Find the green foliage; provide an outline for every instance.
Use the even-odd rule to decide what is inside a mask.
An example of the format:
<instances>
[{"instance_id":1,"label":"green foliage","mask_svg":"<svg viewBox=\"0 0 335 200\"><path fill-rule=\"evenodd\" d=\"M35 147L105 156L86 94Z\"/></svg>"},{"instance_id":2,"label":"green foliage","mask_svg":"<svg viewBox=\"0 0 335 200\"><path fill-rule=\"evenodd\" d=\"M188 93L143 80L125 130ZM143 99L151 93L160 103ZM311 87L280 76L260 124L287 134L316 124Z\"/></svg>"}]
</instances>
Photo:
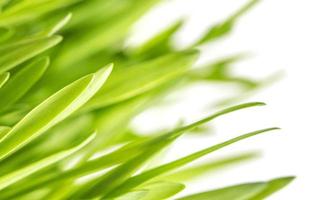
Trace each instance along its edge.
<instances>
[{"instance_id":1,"label":"green foliage","mask_svg":"<svg viewBox=\"0 0 335 200\"><path fill-rule=\"evenodd\" d=\"M186 86L202 82L214 81L218 84L233 83L241 89L243 94L262 86L262 82L243 77L236 77L230 69L231 64L239 60L241 55L221 59L198 68L193 68L200 53L197 47L225 36L230 32L235 22L258 1L252 0L226 20L212 28L195 44L180 50L172 45L172 39L186 21L177 21L144 43L132 48L125 48L125 42L132 27L139 19L160 1L153 0L0 0L0 180L0 199L78 199L159 200L173 198L187 187L185 183L228 166L249 160L256 157L256 153L245 153L201 163L199 159L240 141L279 128L268 128L250 132L166 163L151 162L183 135L195 131L199 134L206 132L205 124L221 116L243 109L266 105L259 102L239 104L233 99L225 99L238 105L225 108L193 123L177 127L168 131L158 131L154 134L140 135L129 127L133 118L145 110L164 103L164 97L172 91L181 90ZM264 182L248 183L200 193L180 198L181 200L198 199L261 200L281 189L293 180L293 177L285 177ZM112 73L113 63L115 67Z\"/></svg>"}]
</instances>

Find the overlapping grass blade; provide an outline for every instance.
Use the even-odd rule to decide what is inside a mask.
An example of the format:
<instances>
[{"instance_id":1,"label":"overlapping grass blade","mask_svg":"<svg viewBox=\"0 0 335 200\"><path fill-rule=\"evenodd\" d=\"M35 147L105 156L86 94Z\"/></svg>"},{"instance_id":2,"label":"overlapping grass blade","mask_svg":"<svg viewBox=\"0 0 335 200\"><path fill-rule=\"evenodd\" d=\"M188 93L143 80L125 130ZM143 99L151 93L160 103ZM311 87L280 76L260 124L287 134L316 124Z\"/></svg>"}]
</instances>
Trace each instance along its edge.
<instances>
[{"instance_id":1,"label":"overlapping grass blade","mask_svg":"<svg viewBox=\"0 0 335 200\"><path fill-rule=\"evenodd\" d=\"M216 160L193 166L182 169L175 172L173 172L162 177L163 180L177 181L180 182L190 181L196 179L205 175L210 172L216 171L217 170L221 170L227 167L238 164L254 159L259 156L257 153L250 152L252 153L243 153L232 156L221 158L223 159L216 159Z\"/></svg>"},{"instance_id":2,"label":"overlapping grass blade","mask_svg":"<svg viewBox=\"0 0 335 200\"><path fill-rule=\"evenodd\" d=\"M113 188L109 188L109 193L105 196L111 197L115 197L128 191L134 188L143 183L161 175L169 172L185 165L189 163L206 155L229 145L237 142L244 139L269 131L275 130L278 128L270 128L268 129L264 129L246 134L232 139L197 152L190 155L177 160L152 169L130 178L122 184L118 186ZM137 161L142 159L139 158L133 159Z\"/></svg>"},{"instance_id":3,"label":"overlapping grass blade","mask_svg":"<svg viewBox=\"0 0 335 200\"><path fill-rule=\"evenodd\" d=\"M29 1L20 1L11 6L3 11L0 16L0 25L4 26L8 26L21 25L25 23L29 23L46 14L49 12L62 8L63 8L72 4L79 1L80 0L55 0L51 1L49 0L31 0Z\"/></svg>"},{"instance_id":4,"label":"overlapping grass blade","mask_svg":"<svg viewBox=\"0 0 335 200\"><path fill-rule=\"evenodd\" d=\"M104 21L85 33L85 34L76 35L76 37L72 39L65 43L56 62L58 66L63 68L94 55L94 54L107 48L112 45L117 46L120 42L124 40L127 34L132 26L138 19L140 17L154 5L160 0L139 0L133 2L126 12L122 12L122 13L111 20ZM73 54L74 51L77 54Z\"/></svg>"},{"instance_id":5,"label":"overlapping grass blade","mask_svg":"<svg viewBox=\"0 0 335 200\"><path fill-rule=\"evenodd\" d=\"M90 110L103 107L123 101L144 93L180 76L190 68L195 61L198 55L197 51L188 51L186 52L174 53L157 59L123 69L114 73L94 98L88 102L84 109Z\"/></svg>"},{"instance_id":6,"label":"overlapping grass blade","mask_svg":"<svg viewBox=\"0 0 335 200\"><path fill-rule=\"evenodd\" d=\"M64 16L63 16L59 19L58 19L50 25L44 30L40 33L37 35L44 36L51 36L55 34L61 30L64 26L68 24L72 17L72 13L69 13Z\"/></svg>"},{"instance_id":7,"label":"overlapping grass blade","mask_svg":"<svg viewBox=\"0 0 335 200\"><path fill-rule=\"evenodd\" d=\"M56 45L62 40L62 36L50 36L52 37L47 37L34 40L26 42L21 42L8 45L0 47L0 53L4 55L0 57L0 73L10 70L20 64L39 54Z\"/></svg>"},{"instance_id":8,"label":"overlapping grass blade","mask_svg":"<svg viewBox=\"0 0 335 200\"><path fill-rule=\"evenodd\" d=\"M142 186L143 190L148 190L148 193L141 199L144 200L151 200L166 199L182 191L185 187L185 185L179 183L160 181L162 182L156 182Z\"/></svg>"},{"instance_id":9,"label":"overlapping grass blade","mask_svg":"<svg viewBox=\"0 0 335 200\"><path fill-rule=\"evenodd\" d=\"M43 59L38 59L31 63L26 66L12 77L4 87L0 89L0 111L2 111L13 104L23 96L41 77L43 75L49 64L49 58L41 58Z\"/></svg>"},{"instance_id":10,"label":"overlapping grass blade","mask_svg":"<svg viewBox=\"0 0 335 200\"><path fill-rule=\"evenodd\" d=\"M93 74L87 76L67 86L49 98L39 105L29 113L19 122L12 129L0 142L1 147L0 154L0 159L7 157L22 147L29 142L34 139L53 126L63 120L74 112L89 100L102 86L107 79L111 71L111 67L108 66Z\"/></svg>"},{"instance_id":11,"label":"overlapping grass blade","mask_svg":"<svg viewBox=\"0 0 335 200\"><path fill-rule=\"evenodd\" d=\"M24 178L57 162L63 159L77 151L87 144L92 141L95 136L96 135L93 135L90 137L81 144L76 147L73 148L53 155L36 162L17 170L5 175L0 177L0 190L2 190L7 187Z\"/></svg>"},{"instance_id":12,"label":"overlapping grass blade","mask_svg":"<svg viewBox=\"0 0 335 200\"><path fill-rule=\"evenodd\" d=\"M185 197L177 199L179 200L217 200L221 199L238 200L262 200L267 198L267 197L281 189L290 183L295 177L284 177L282 178L274 179L269 181L263 182L250 183L233 186L228 187L211 191L195 194Z\"/></svg>"},{"instance_id":13,"label":"overlapping grass blade","mask_svg":"<svg viewBox=\"0 0 335 200\"><path fill-rule=\"evenodd\" d=\"M143 154L149 154L145 151L149 151L149 153L155 153L152 149L152 146L164 142L159 148L164 148L165 144L169 144L170 143L184 133L204 124L222 115L247 108L258 106L263 106L265 103L253 102L230 107L216 113L196 122L186 126L179 128L164 134L155 137L137 141L132 142L117 150L111 153L89 161L83 165L77 167L69 170L61 174L56 174L44 180L43 179L30 182L30 185L22 186L14 192L19 195L19 191L28 191L32 188L36 188L45 185L49 184L53 184L67 179L75 179L93 172L107 168L122 163L126 162L130 162L131 166L131 162L135 162L145 160L145 158L140 156ZM124 168L129 170L135 166L128 167L130 168L124 167ZM13 196L5 196L8 198L13 198ZM136 161L132 161L132 159Z\"/></svg>"},{"instance_id":14,"label":"overlapping grass blade","mask_svg":"<svg viewBox=\"0 0 335 200\"><path fill-rule=\"evenodd\" d=\"M143 200L143 199L146 195L149 192L146 190L140 190L136 191L130 192L126 194L119 197L115 198L115 200Z\"/></svg>"},{"instance_id":15,"label":"overlapping grass blade","mask_svg":"<svg viewBox=\"0 0 335 200\"><path fill-rule=\"evenodd\" d=\"M296 177L281 177L283 178L279 178L268 181L267 184L266 188L255 196L249 200L261 200L265 199L276 192L280 190L292 182L295 178Z\"/></svg>"}]
</instances>

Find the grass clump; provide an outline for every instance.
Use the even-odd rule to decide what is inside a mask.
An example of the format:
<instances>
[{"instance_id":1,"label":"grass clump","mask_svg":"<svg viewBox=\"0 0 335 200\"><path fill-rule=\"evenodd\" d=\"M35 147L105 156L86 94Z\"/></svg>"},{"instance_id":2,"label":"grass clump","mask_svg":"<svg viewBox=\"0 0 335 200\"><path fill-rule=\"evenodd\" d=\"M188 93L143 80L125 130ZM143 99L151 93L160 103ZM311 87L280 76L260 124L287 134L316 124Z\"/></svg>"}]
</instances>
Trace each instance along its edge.
<instances>
[{"instance_id":1,"label":"grass clump","mask_svg":"<svg viewBox=\"0 0 335 200\"><path fill-rule=\"evenodd\" d=\"M154 0L0 0L0 181L0 199L77 199L158 200L172 198L186 187L183 183L208 172L228 165L253 158L255 154L243 154L207 163L195 163L193 167L186 166L202 157L240 141L279 128L268 128L247 133L167 163L160 163L146 170L146 164L180 137L186 133L196 129L219 116L247 108L265 105L259 102L246 103L224 108L196 122L162 133L143 136L130 129L129 123L137 114L162 102L162 98L168 93L199 82L216 80L219 84L234 83L244 89L242 93L261 87L263 83L245 78L236 78L229 71L230 64L240 59L238 55L223 59L200 68L192 68L200 53L197 48L201 45L211 42L230 33L236 21L258 1L253 0L226 20L214 26L201 38L185 49L177 50L171 43L171 39L182 26L184 22L177 22L156 35L145 43L130 49L123 46L134 23L160 1ZM294 177L285 177L267 181L243 184L190 195L178 199L185 200L225 199L230 200L254 200L263 199L287 185ZM102 152L116 146L122 146L115 150L103 154ZM234 102L238 97L229 101Z\"/></svg>"}]
</instances>

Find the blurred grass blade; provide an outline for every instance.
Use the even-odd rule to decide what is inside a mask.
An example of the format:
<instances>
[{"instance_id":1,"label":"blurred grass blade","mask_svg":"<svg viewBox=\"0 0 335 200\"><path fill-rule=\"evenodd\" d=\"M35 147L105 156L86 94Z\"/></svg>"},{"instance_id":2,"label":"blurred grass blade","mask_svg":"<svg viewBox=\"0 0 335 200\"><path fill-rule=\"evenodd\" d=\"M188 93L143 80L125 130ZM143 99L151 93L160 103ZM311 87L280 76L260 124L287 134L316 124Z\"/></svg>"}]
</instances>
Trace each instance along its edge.
<instances>
[{"instance_id":1,"label":"blurred grass blade","mask_svg":"<svg viewBox=\"0 0 335 200\"><path fill-rule=\"evenodd\" d=\"M0 42L6 41L8 39L14 34L13 30L9 28L5 27L0 27Z\"/></svg>"},{"instance_id":2,"label":"blurred grass blade","mask_svg":"<svg viewBox=\"0 0 335 200\"><path fill-rule=\"evenodd\" d=\"M103 88L98 93L85 107L86 111L103 107L123 101L144 93L180 76L187 71L195 61L198 56L198 51L188 51L184 52L176 53L161 57L157 59L123 69L114 73L107 81Z\"/></svg>"},{"instance_id":3,"label":"blurred grass blade","mask_svg":"<svg viewBox=\"0 0 335 200\"><path fill-rule=\"evenodd\" d=\"M55 34L61 30L71 19L72 17L72 13L68 13L68 14L59 19L53 24L45 30L40 33L39 35L44 36L51 36Z\"/></svg>"},{"instance_id":4,"label":"blurred grass blade","mask_svg":"<svg viewBox=\"0 0 335 200\"><path fill-rule=\"evenodd\" d=\"M87 31L83 32L65 43L58 60L56 62L58 67L66 67L79 61L87 58L111 46L117 46L120 42L124 40L127 34L134 23L147 11L160 0L138 0L132 2L126 12L121 13L121 14L114 17L113 20L104 20L100 23L94 27ZM76 52L75 54L72 52Z\"/></svg>"},{"instance_id":5,"label":"blurred grass blade","mask_svg":"<svg viewBox=\"0 0 335 200\"><path fill-rule=\"evenodd\" d=\"M260 182L258 183L243 184L241 185L233 186L221 189L196 194L181 198L177 199L180 200L249 200L254 196L265 189L266 187L266 183Z\"/></svg>"},{"instance_id":6,"label":"blurred grass blade","mask_svg":"<svg viewBox=\"0 0 335 200\"><path fill-rule=\"evenodd\" d=\"M0 88L7 82L10 76L10 73L7 72L5 73L0 74Z\"/></svg>"},{"instance_id":7,"label":"blurred grass blade","mask_svg":"<svg viewBox=\"0 0 335 200\"><path fill-rule=\"evenodd\" d=\"M233 27L237 19L244 14L257 4L261 0L250 0L249 3L248 3L241 8L235 13L227 19L227 20L220 24L216 25L209 30L198 42L196 42L195 46L199 45L212 41L228 34L231 32Z\"/></svg>"},{"instance_id":8,"label":"blurred grass blade","mask_svg":"<svg viewBox=\"0 0 335 200\"><path fill-rule=\"evenodd\" d=\"M140 190L136 191L130 192L126 194L116 198L113 200L143 200L143 199L146 195L149 192L145 190Z\"/></svg>"},{"instance_id":9,"label":"blurred grass blade","mask_svg":"<svg viewBox=\"0 0 335 200\"><path fill-rule=\"evenodd\" d=\"M162 177L162 179L166 180L175 181L181 182L194 180L200 177L205 175L210 172L223 169L232 165L234 165L254 159L259 156L258 153L244 153L236 155L227 157L220 159L216 159L216 160L197 165L185 168L184 169L173 172Z\"/></svg>"},{"instance_id":10,"label":"blurred grass blade","mask_svg":"<svg viewBox=\"0 0 335 200\"><path fill-rule=\"evenodd\" d=\"M11 127L1 126L0 127L0 140L10 131Z\"/></svg>"},{"instance_id":11,"label":"blurred grass blade","mask_svg":"<svg viewBox=\"0 0 335 200\"><path fill-rule=\"evenodd\" d=\"M292 182L295 178L296 177L284 177L282 178L274 179L270 181L267 182L267 187L262 191L254 197L249 200L261 200L265 199L274 193L280 190Z\"/></svg>"},{"instance_id":12,"label":"blurred grass blade","mask_svg":"<svg viewBox=\"0 0 335 200\"><path fill-rule=\"evenodd\" d=\"M131 56L138 57L150 58L154 57L168 53L170 53L173 51L171 42L172 38L177 31L181 28L184 22L182 21L178 21L170 26L165 30L161 32L143 44L135 48L130 50L131 54Z\"/></svg>"},{"instance_id":13,"label":"blurred grass blade","mask_svg":"<svg viewBox=\"0 0 335 200\"><path fill-rule=\"evenodd\" d=\"M112 69L112 66L108 66L95 73L82 78L69 85L50 97L39 105L29 113L19 122L12 129L0 142L1 147L0 152L0 159L7 157L31 141L56 124L63 120L74 112L89 100L102 86L107 79Z\"/></svg>"},{"instance_id":14,"label":"blurred grass blade","mask_svg":"<svg viewBox=\"0 0 335 200\"><path fill-rule=\"evenodd\" d=\"M41 77L43 75L49 64L49 58L44 58L36 60L25 67L13 76L4 87L0 89L0 111L2 111L13 104L23 96Z\"/></svg>"},{"instance_id":15,"label":"blurred grass blade","mask_svg":"<svg viewBox=\"0 0 335 200\"><path fill-rule=\"evenodd\" d=\"M22 25L22 24L31 22L47 13L70 5L74 3L80 1L78 0L52 0L54 1L46 0L31 0L27 1L18 1L12 6L5 10L4 11L0 16L0 25L10 26L17 25Z\"/></svg>"},{"instance_id":16,"label":"blurred grass blade","mask_svg":"<svg viewBox=\"0 0 335 200\"><path fill-rule=\"evenodd\" d=\"M31 164L22 168L0 177L0 190L1 190L18 181L32 174L49 166L63 159L77 151L87 144L92 141L95 136L94 133L92 136L76 147L53 155L41 160Z\"/></svg>"},{"instance_id":17,"label":"blurred grass blade","mask_svg":"<svg viewBox=\"0 0 335 200\"><path fill-rule=\"evenodd\" d=\"M160 181L162 182L157 182L148 184L142 187L143 190L148 190L148 193L140 200L156 200L160 199L161 200L166 199L182 191L185 187L185 185L178 183L170 182L166 182Z\"/></svg>"},{"instance_id":18,"label":"blurred grass blade","mask_svg":"<svg viewBox=\"0 0 335 200\"><path fill-rule=\"evenodd\" d=\"M61 36L50 36L52 37L48 37L34 40L26 43L22 43L6 46L4 46L0 47L0 53L4 55L0 57L0 73L7 71L26 61L35 56L43 52L61 42L62 38Z\"/></svg>"}]
</instances>

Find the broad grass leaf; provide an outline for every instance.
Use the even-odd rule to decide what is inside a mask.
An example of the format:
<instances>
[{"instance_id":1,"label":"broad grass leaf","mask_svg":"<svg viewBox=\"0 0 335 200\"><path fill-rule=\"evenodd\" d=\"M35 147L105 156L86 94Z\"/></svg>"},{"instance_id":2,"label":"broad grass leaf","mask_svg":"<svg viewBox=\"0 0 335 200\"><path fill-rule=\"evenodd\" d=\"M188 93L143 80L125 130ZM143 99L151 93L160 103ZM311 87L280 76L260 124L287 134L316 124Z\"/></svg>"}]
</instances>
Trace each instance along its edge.
<instances>
[{"instance_id":1,"label":"broad grass leaf","mask_svg":"<svg viewBox=\"0 0 335 200\"><path fill-rule=\"evenodd\" d=\"M23 96L41 77L43 75L49 64L49 58L41 58L43 59L38 59L31 63L26 66L12 77L4 87L0 89L0 111L2 111L13 104Z\"/></svg>"},{"instance_id":2,"label":"broad grass leaf","mask_svg":"<svg viewBox=\"0 0 335 200\"><path fill-rule=\"evenodd\" d=\"M0 159L7 157L43 133L50 128L63 120L77 110L83 105L100 89L107 79L112 69L112 66L108 66L95 73L82 78L67 86L50 97L43 102L26 115L22 120L18 122L6 136L0 142L1 147L0 152Z\"/></svg>"},{"instance_id":3,"label":"broad grass leaf","mask_svg":"<svg viewBox=\"0 0 335 200\"><path fill-rule=\"evenodd\" d=\"M10 45L0 47L0 53L3 54L0 59L0 73L3 72L10 70L20 64L39 54L56 45L60 42L61 42L62 38L61 36L52 36L50 37L46 37L38 39L27 41L29 42L21 42Z\"/></svg>"}]
</instances>

